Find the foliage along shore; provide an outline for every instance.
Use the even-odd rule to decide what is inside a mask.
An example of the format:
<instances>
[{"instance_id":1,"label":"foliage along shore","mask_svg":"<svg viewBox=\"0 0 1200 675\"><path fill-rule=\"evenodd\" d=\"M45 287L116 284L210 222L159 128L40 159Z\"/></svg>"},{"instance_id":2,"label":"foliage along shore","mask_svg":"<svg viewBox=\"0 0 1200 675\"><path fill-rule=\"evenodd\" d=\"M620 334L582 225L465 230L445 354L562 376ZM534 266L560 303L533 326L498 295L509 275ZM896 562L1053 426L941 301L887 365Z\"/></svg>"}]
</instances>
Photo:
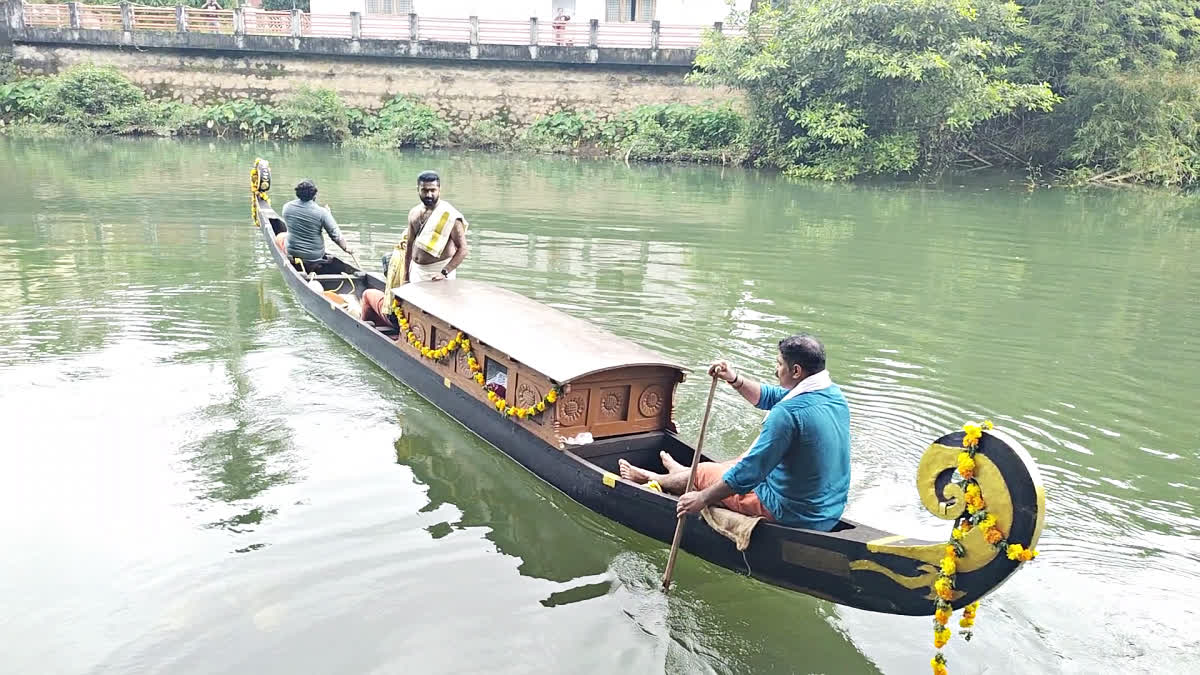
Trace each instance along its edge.
<instances>
[{"instance_id":1,"label":"foliage along shore","mask_svg":"<svg viewBox=\"0 0 1200 675\"><path fill-rule=\"evenodd\" d=\"M609 155L631 160L743 163L802 177L837 180L876 175L935 179L945 172L1014 167L1067 184L1140 184L1193 187L1200 184L1200 6L1192 0L1093 3L1071 0L853 0L790 0L731 15L727 25L743 30L706 35L689 81L734 87L746 93L748 112L726 105L643 105L609 119L566 109L521 126L502 113L457 132L431 108L409 98L392 98L376 111L347 106L332 90L302 89L272 106L242 99L202 107L152 99L114 70L82 65L53 77L21 77L0 61L0 121L9 132L186 135L314 140L385 148L453 146Z\"/></svg>"},{"instance_id":2,"label":"foliage along shore","mask_svg":"<svg viewBox=\"0 0 1200 675\"><path fill-rule=\"evenodd\" d=\"M277 104L264 104L246 98L202 106L153 99L117 70L107 66L77 65L54 76L22 77L10 69L8 78L0 68L0 134L41 136L74 134L219 137L317 141L377 148L434 148L455 146L485 149L583 153L620 156L631 160L741 163L745 158L746 117L726 104L694 105L672 104L642 105L604 121L586 113L563 110L540 118L525 127L516 124L502 114L476 123L460 134L432 108L405 96L392 97L376 111L348 106L332 89L300 88Z\"/></svg>"},{"instance_id":3,"label":"foliage along shore","mask_svg":"<svg viewBox=\"0 0 1200 675\"><path fill-rule=\"evenodd\" d=\"M692 82L740 87L750 102L748 157L794 175L833 179L875 174L936 176L945 171L1007 166L1056 172L1065 183L1139 183L1161 185L1196 185L1200 175L1200 4L1193 0L1110 1L1044 0L787 0L759 4L757 11L735 14L728 24L744 29L737 36L709 32L695 61Z\"/></svg>"}]
</instances>

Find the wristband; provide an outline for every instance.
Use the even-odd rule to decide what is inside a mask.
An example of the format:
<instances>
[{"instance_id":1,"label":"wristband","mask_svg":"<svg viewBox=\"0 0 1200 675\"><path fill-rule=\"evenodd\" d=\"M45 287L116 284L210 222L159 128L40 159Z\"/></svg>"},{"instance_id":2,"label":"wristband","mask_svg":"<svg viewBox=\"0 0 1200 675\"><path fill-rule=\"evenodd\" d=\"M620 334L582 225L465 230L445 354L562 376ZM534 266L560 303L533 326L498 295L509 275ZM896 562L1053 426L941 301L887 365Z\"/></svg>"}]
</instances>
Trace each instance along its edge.
<instances>
[{"instance_id":1,"label":"wristband","mask_svg":"<svg viewBox=\"0 0 1200 675\"><path fill-rule=\"evenodd\" d=\"M448 278L450 272L445 268L444 268L440 271L443 276Z\"/></svg>"}]
</instances>

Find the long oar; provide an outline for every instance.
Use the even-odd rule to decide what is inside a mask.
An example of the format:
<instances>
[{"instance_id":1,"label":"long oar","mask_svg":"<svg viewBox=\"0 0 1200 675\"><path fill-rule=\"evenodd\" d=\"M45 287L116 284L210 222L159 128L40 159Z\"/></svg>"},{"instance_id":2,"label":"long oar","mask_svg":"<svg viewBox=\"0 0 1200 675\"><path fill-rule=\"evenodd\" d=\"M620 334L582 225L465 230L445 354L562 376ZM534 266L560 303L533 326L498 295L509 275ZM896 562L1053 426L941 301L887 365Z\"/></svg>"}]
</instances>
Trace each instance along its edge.
<instances>
[{"instance_id":1,"label":"long oar","mask_svg":"<svg viewBox=\"0 0 1200 675\"><path fill-rule=\"evenodd\" d=\"M702 448L713 402L718 379L714 374L712 380L700 431L690 470L685 493L692 491L696 470L700 460ZM662 589L664 593L669 592L670 583L682 535L686 514L679 514L678 520L668 560L662 580Z\"/></svg>"}]
</instances>

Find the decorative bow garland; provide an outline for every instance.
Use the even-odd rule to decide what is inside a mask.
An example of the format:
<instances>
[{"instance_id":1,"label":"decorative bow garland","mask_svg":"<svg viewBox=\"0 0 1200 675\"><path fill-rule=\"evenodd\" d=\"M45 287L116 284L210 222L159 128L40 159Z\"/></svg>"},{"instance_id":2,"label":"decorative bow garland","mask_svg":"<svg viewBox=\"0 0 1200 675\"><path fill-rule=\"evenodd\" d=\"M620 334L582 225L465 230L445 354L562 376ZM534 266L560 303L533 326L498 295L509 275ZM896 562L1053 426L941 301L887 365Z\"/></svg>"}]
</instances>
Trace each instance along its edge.
<instances>
[{"instance_id":1,"label":"decorative bow garland","mask_svg":"<svg viewBox=\"0 0 1200 675\"><path fill-rule=\"evenodd\" d=\"M958 559L965 557L966 551L962 540L972 528L981 528L987 542L1006 554L1011 561L1026 562L1032 560L1039 553L1020 544L1009 544L1006 535L997 526L996 518L987 512L980 485L975 478L977 468L974 460L983 431L994 429L994 424L985 420L982 424L968 423L963 426L965 434L962 444L966 450L958 454L957 461L957 474L962 478L953 482L964 491L967 515L956 519L941 562L941 567L932 588L937 597L934 623L934 646L938 650L931 662L934 675L948 675L946 660L941 650L951 637L951 632L947 626L953 615L953 608L950 602L953 598ZM959 623L964 640L969 642L980 602L976 601L964 607Z\"/></svg>"}]
</instances>

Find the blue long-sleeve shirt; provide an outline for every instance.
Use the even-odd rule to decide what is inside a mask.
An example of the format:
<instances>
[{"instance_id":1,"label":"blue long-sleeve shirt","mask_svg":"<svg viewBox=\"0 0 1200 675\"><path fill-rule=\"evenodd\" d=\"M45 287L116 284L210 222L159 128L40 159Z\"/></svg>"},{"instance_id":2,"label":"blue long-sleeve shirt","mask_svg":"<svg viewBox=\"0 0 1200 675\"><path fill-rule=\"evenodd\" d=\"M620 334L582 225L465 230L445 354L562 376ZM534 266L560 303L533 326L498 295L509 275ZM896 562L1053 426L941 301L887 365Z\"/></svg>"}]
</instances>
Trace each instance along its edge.
<instances>
[{"instance_id":1,"label":"blue long-sleeve shirt","mask_svg":"<svg viewBox=\"0 0 1200 675\"><path fill-rule=\"evenodd\" d=\"M753 491L779 524L827 531L838 523L846 505L850 479L850 437L848 404L836 384L820 390L803 393L783 402L787 389L762 383L757 407L770 411L763 422L761 433L746 455L723 475L723 481L739 495Z\"/></svg>"}]
</instances>

